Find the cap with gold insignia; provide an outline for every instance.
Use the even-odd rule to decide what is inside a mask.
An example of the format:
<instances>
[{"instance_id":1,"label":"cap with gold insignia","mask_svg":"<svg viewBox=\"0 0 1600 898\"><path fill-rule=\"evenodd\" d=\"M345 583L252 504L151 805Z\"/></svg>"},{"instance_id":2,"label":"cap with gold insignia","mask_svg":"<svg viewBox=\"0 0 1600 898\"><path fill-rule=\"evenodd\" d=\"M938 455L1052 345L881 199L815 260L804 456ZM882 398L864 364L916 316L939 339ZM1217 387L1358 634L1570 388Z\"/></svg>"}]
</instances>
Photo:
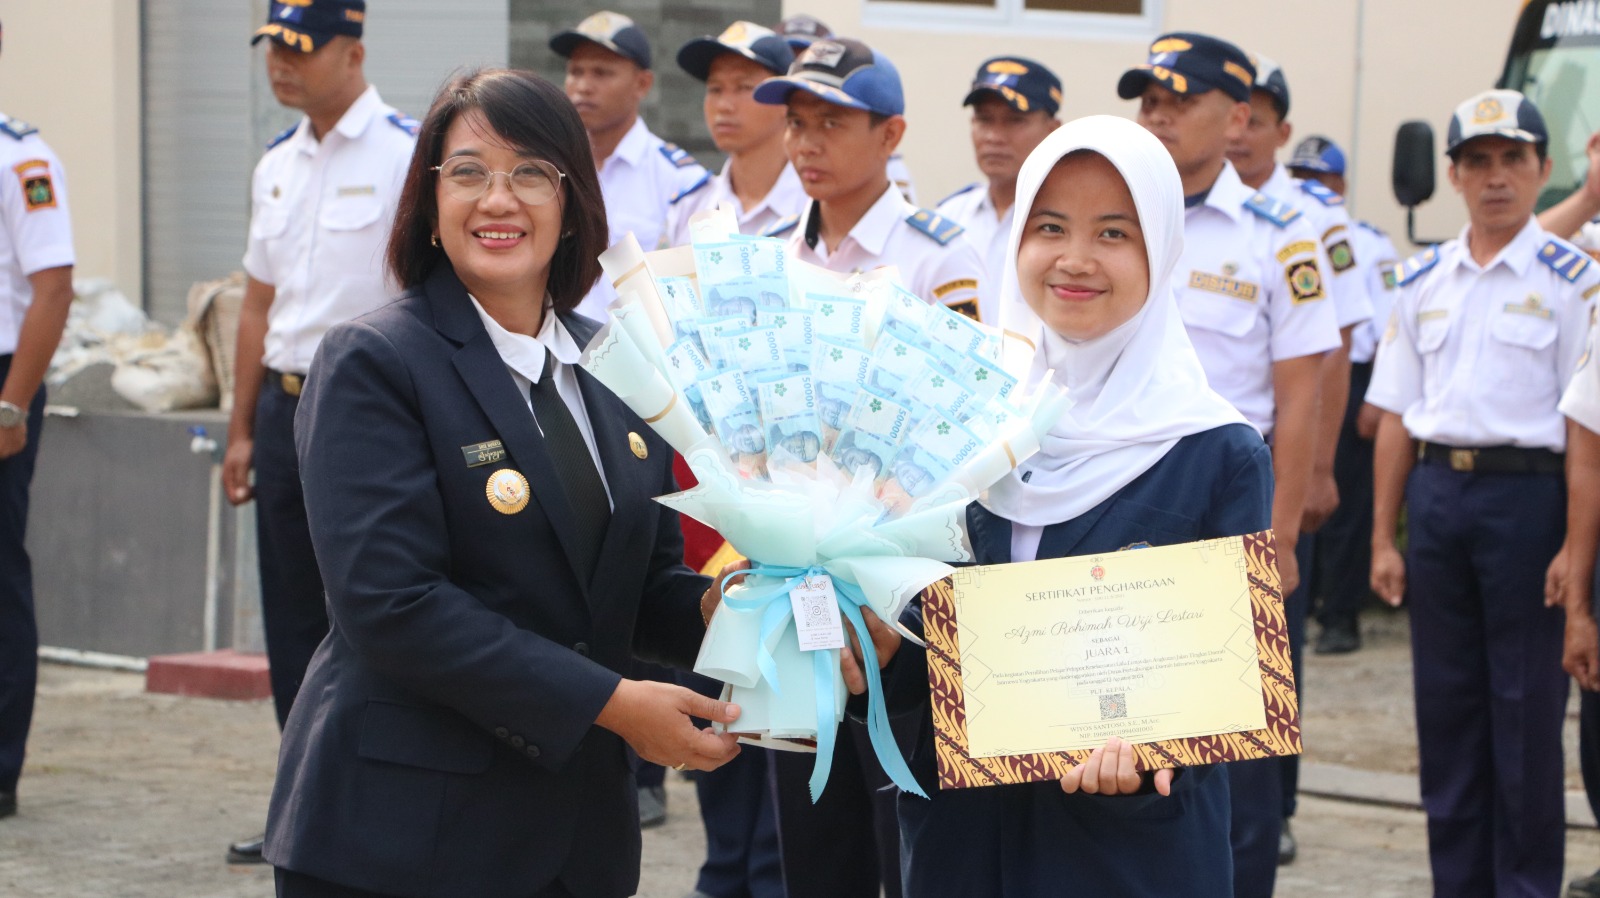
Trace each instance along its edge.
<instances>
[{"instance_id":1,"label":"cap with gold insignia","mask_svg":"<svg viewBox=\"0 0 1600 898\"><path fill-rule=\"evenodd\" d=\"M1257 54L1252 58L1256 73L1252 90L1267 94L1271 101L1281 120L1287 117L1290 106L1290 95L1285 74L1279 64L1267 57Z\"/></svg>"},{"instance_id":2,"label":"cap with gold insignia","mask_svg":"<svg viewBox=\"0 0 1600 898\"><path fill-rule=\"evenodd\" d=\"M251 40L252 44L269 37L276 44L305 53L311 53L337 36L362 37L366 6L365 0L274 0L269 5L268 23L255 31Z\"/></svg>"},{"instance_id":3,"label":"cap with gold insignia","mask_svg":"<svg viewBox=\"0 0 1600 898\"><path fill-rule=\"evenodd\" d=\"M1287 165L1291 173L1310 172L1343 175L1346 170L1346 158L1340 147L1329 138L1317 134L1306 138L1297 145Z\"/></svg>"},{"instance_id":4,"label":"cap with gold insignia","mask_svg":"<svg viewBox=\"0 0 1600 898\"><path fill-rule=\"evenodd\" d=\"M678 65L697 80L707 81L712 63L721 54L730 53L749 59L776 75L785 75L794 60L794 52L787 41L772 30L747 21L736 21L716 37L706 36L689 41L677 52Z\"/></svg>"},{"instance_id":5,"label":"cap with gold insignia","mask_svg":"<svg viewBox=\"0 0 1600 898\"><path fill-rule=\"evenodd\" d=\"M651 69L652 56L649 43L643 31L627 16L612 11L599 11L585 18L576 28L559 32L550 39L549 46L558 55L567 59L580 44L592 43L634 62L643 69Z\"/></svg>"},{"instance_id":6,"label":"cap with gold insignia","mask_svg":"<svg viewBox=\"0 0 1600 898\"><path fill-rule=\"evenodd\" d=\"M1124 99L1133 99L1142 95L1149 84L1158 83L1178 94L1200 94L1214 89L1221 91L1238 102L1248 102L1256 77L1254 65L1246 54L1232 43L1205 34L1178 32L1161 35L1149 46L1147 62L1125 72L1118 82L1118 95Z\"/></svg>"},{"instance_id":7,"label":"cap with gold insignia","mask_svg":"<svg viewBox=\"0 0 1600 898\"><path fill-rule=\"evenodd\" d=\"M803 90L833 104L888 116L904 114L904 100L902 83L897 70L889 58L858 40L847 38L828 38L814 41L795 59L786 76L768 79L758 86L752 96L758 103L784 105L795 90Z\"/></svg>"},{"instance_id":8,"label":"cap with gold insignia","mask_svg":"<svg viewBox=\"0 0 1600 898\"><path fill-rule=\"evenodd\" d=\"M1464 144L1479 137L1496 136L1516 141L1542 145L1548 143L1548 132L1543 118L1537 107L1520 92L1502 89L1482 92L1463 102L1456 109L1449 126L1445 152L1453 158Z\"/></svg>"},{"instance_id":9,"label":"cap with gold insignia","mask_svg":"<svg viewBox=\"0 0 1600 898\"><path fill-rule=\"evenodd\" d=\"M799 52L816 40L833 36L831 29L817 18L808 14L800 13L784 19L775 30L782 36L795 52Z\"/></svg>"},{"instance_id":10,"label":"cap with gold insignia","mask_svg":"<svg viewBox=\"0 0 1600 898\"><path fill-rule=\"evenodd\" d=\"M1022 57L1002 56L991 58L980 65L962 106L973 105L986 96L997 96L1019 112L1043 111L1052 118L1059 110L1063 98L1061 80L1042 64Z\"/></svg>"}]
</instances>

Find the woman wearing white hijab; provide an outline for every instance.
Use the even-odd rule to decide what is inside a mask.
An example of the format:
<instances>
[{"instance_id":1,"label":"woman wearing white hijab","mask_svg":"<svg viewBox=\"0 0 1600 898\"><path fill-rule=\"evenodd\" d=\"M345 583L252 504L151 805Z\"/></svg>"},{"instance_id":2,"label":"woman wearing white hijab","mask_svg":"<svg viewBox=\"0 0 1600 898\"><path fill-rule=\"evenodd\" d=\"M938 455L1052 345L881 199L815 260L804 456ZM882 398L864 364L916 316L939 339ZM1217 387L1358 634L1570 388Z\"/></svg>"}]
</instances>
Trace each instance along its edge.
<instances>
[{"instance_id":1,"label":"woman wearing white hijab","mask_svg":"<svg viewBox=\"0 0 1600 898\"><path fill-rule=\"evenodd\" d=\"M1075 404L1042 442L1043 450L970 510L969 525L978 563L991 564L1097 553L1250 533L1270 528L1272 479L1269 449L1232 406L1210 389L1177 312L1169 283L1182 249L1183 201L1180 179L1166 149L1144 129L1124 119L1097 115L1064 125L1035 149L1021 169L1003 293L1003 326L1031 336L1041 349L1032 378L1054 377ZM911 765L932 800L902 795L899 807L907 898L946 896L1021 898L1069 896L1231 896L1227 776L1215 766L1135 774L1131 746L1114 739L1059 782L941 791L937 789L924 653L874 620L872 636L887 664L884 682L893 711L916 713L922 724ZM852 662L846 675L853 689L862 685Z\"/></svg>"}]
</instances>

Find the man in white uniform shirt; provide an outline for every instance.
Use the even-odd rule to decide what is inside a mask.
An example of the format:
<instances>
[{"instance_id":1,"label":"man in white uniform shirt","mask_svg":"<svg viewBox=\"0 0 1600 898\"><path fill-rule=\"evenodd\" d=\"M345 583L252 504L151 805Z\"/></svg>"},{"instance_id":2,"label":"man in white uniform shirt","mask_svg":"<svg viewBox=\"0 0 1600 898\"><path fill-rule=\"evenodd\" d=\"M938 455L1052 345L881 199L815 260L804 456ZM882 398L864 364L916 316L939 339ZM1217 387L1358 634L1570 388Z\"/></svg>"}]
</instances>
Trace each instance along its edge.
<instances>
[{"instance_id":1,"label":"man in white uniform shirt","mask_svg":"<svg viewBox=\"0 0 1600 898\"><path fill-rule=\"evenodd\" d=\"M234 397L223 475L226 495L236 506L255 498L264 628L274 701L280 728L287 718L311 656L328 631L322 583L308 532L293 439L294 412L316 348L327 329L383 305L392 293L385 279L385 249L418 124L384 103L363 75L364 46L360 39L366 10L363 0L298 0L271 4L268 24L257 30L251 43L267 39L267 68L277 101L305 113L300 121L271 142L252 176L252 215L243 265L248 276L238 335ZM230 863L260 863L261 842L258 838L230 845Z\"/></svg>"},{"instance_id":2,"label":"man in white uniform shirt","mask_svg":"<svg viewBox=\"0 0 1600 898\"><path fill-rule=\"evenodd\" d=\"M657 248L665 231L671 202L701 186L710 175L688 152L654 135L639 116L639 107L653 87L652 52L644 32L627 16L603 10L585 18L576 28L556 34L549 42L552 51L566 60L565 91L574 104L588 133L600 180L612 245L631 232L646 251ZM603 277L578 306L577 312L593 319L604 320L606 307L617 297L611 284Z\"/></svg>"},{"instance_id":3,"label":"man in white uniform shirt","mask_svg":"<svg viewBox=\"0 0 1600 898\"><path fill-rule=\"evenodd\" d=\"M1561 886L1564 842L1562 727L1569 687L1563 668L1562 612L1545 606L1546 577L1565 540L1567 423L1557 406L1583 354L1600 269L1585 252L1542 229L1531 213L1549 176L1548 133L1538 109L1516 91L1495 90L1476 95L1457 107L1449 129L1450 180L1466 203L1469 221L1459 237L1409 259L1401 266L1398 298L1380 345L1367 401L1384 410L1376 440L1371 586L1387 603L1409 605L1421 779L1435 895L1498 894L1556 897ZM1403 558L1394 541L1402 500L1407 504L1407 550Z\"/></svg>"},{"instance_id":4,"label":"man in white uniform shirt","mask_svg":"<svg viewBox=\"0 0 1600 898\"><path fill-rule=\"evenodd\" d=\"M38 645L30 562L25 543L30 487L38 451L45 401L44 376L60 339L72 300L73 245L63 169L55 154L30 124L0 114L0 246L0 820L17 813L17 791L34 702L38 668Z\"/></svg>"},{"instance_id":5,"label":"man in white uniform shirt","mask_svg":"<svg viewBox=\"0 0 1600 898\"><path fill-rule=\"evenodd\" d=\"M1044 138L1061 125L1056 116L1063 98L1060 81L1054 73L1035 61L1006 56L989 59L980 65L963 105L972 107L971 136L978 166L987 181L974 183L949 196L937 206L938 215L962 225L966 239L983 255L990 284L999 285L1005 266L1005 254L1010 234L1017 177L1024 160ZM980 308L980 320L997 325L1000 319L998 308ZM997 299L999 290L989 291Z\"/></svg>"},{"instance_id":6,"label":"man in white uniform shirt","mask_svg":"<svg viewBox=\"0 0 1600 898\"><path fill-rule=\"evenodd\" d=\"M735 208L741 234L782 237L798 222L798 213L808 200L783 145L785 108L754 101L753 90L765 79L786 73L794 57L788 42L770 30L746 21L735 22L718 37L702 37L686 43L678 53L679 66L706 85L704 112L707 128L718 149L728 156L722 170L670 203L665 246L680 246L689 243L689 218L701 211L727 204Z\"/></svg>"},{"instance_id":7,"label":"man in white uniform shirt","mask_svg":"<svg viewBox=\"0 0 1600 898\"><path fill-rule=\"evenodd\" d=\"M1212 387L1231 402L1272 443L1275 486L1272 520L1279 550L1277 560L1285 594L1296 589L1300 576L1292 549L1298 539L1314 454L1323 356L1341 345L1336 317L1326 289L1319 236L1296 208L1245 186L1225 153L1247 128L1255 73L1252 61L1236 46L1206 34L1176 33L1158 37L1150 46L1147 62L1124 73L1118 84L1119 97L1141 101L1137 120L1166 145L1179 171L1186 197L1185 248L1174 278L1180 313ZM1230 764L1236 898L1271 896L1274 886L1283 816L1281 760L1268 759Z\"/></svg>"}]
</instances>

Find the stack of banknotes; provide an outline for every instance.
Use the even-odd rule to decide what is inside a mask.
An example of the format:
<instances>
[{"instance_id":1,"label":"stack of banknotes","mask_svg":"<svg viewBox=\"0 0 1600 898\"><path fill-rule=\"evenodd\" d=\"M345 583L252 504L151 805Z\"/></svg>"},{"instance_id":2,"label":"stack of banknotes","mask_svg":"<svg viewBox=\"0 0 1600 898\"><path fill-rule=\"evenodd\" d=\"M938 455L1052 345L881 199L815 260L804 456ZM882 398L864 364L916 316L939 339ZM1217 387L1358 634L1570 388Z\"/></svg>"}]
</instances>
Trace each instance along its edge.
<instances>
[{"instance_id":1,"label":"stack of banknotes","mask_svg":"<svg viewBox=\"0 0 1600 898\"><path fill-rule=\"evenodd\" d=\"M802 749L832 732L843 712L843 683L837 675L837 652L800 651L785 588L804 572L829 575L838 586L845 620L865 607L891 623L918 592L972 557L965 526L966 505L1031 455L1068 402L1049 382L1023 395L1036 348L1025 335L1002 333L907 292L892 269L845 276L787 258L783 241L739 235L730 209L705 212L691 223L692 245L645 254L631 236L600 256L619 294L602 329L585 352L582 364L682 454L700 482L695 488L657 500L714 528L754 565L755 575L733 590L712 621L696 669L730 684L725 693L744 710L734 729L749 742ZM819 673L829 662L834 672L829 689Z\"/></svg>"}]
</instances>

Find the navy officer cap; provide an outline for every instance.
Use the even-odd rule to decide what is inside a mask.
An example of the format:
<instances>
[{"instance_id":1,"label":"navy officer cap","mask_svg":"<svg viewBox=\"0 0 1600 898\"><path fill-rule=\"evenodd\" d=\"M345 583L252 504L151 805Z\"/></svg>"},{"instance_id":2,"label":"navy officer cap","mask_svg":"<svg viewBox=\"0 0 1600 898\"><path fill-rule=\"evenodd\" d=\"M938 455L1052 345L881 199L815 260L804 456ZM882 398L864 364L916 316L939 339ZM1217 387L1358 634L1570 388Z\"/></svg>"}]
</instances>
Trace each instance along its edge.
<instances>
[{"instance_id":1,"label":"navy officer cap","mask_svg":"<svg viewBox=\"0 0 1600 898\"><path fill-rule=\"evenodd\" d=\"M1176 93L1184 95L1200 94L1215 89L1240 102L1249 102L1251 89L1255 81L1255 67L1247 55L1233 44L1211 36L1195 33L1178 32L1161 35L1149 46L1147 62L1124 72L1118 84L1118 95L1124 99L1133 99L1142 95L1149 84L1158 83Z\"/></svg>"},{"instance_id":2,"label":"navy officer cap","mask_svg":"<svg viewBox=\"0 0 1600 898\"><path fill-rule=\"evenodd\" d=\"M268 23L255 31L251 40L252 45L264 38L269 38L279 45L310 54L337 36L362 37L366 5L365 0L275 0L269 4Z\"/></svg>"},{"instance_id":3,"label":"navy officer cap","mask_svg":"<svg viewBox=\"0 0 1600 898\"><path fill-rule=\"evenodd\" d=\"M1290 106L1290 94L1286 79L1281 67L1270 58L1257 54L1253 61L1256 72L1253 89L1268 95L1281 120L1287 118Z\"/></svg>"},{"instance_id":4,"label":"navy officer cap","mask_svg":"<svg viewBox=\"0 0 1600 898\"><path fill-rule=\"evenodd\" d=\"M551 38L549 45L553 52L564 58L569 58L577 47L584 43L592 43L633 62L643 69L650 69L652 59L650 46L644 33L628 16L608 11L599 11L585 18L576 28L559 32Z\"/></svg>"},{"instance_id":5,"label":"navy officer cap","mask_svg":"<svg viewBox=\"0 0 1600 898\"><path fill-rule=\"evenodd\" d=\"M1489 90L1473 96L1457 107L1450 123L1447 137L1446 154L1454 158L1461 147L1469 141L1479 137L1494 136L1540 145L1548 144L1548 133L1543 117L1535 105L1519 92L1512 90Z\"/></svg>"},{"instance_id":6,"label":"navy officer cap","mask_svg":"<svg viewBox=\"0 0 1600 898\"><path fill-rule=\"evenodd\" d=\"M794 59L794 53L787 41L770 29L747 21L736 21L716 37L706 36L689 41L678 52L677 59L679 66L699 81L708 80L713 61L721 54L730 53L750 60L765 68L774 75L785 75Z\"/></svg>"},{"instance_id":7,"label":"navy officer cap","mask_svg":"<svg viewBox=\"0 0 1600 898\"><path fill-rule=\"evenodd\" d=\"M795 59L786 77L771 78L759 84L751 96L756 102L783 106L795 90L802 90L833 104L887 116L904 114L904 99L901 79L895 66L886 56L858 40L847 38L827 38L814 41Z\"/></svg>"},{"instance_id":8,"label":"navy officer cap","mask_svg":"<svg viewBox=\"0 0 1600 898\"><path fill-rule=\"evenodd\" d=\"M1062 100L1062 87L1059 78L1042 64L1025 58L1010 56L1002 56L989 59L980 65L969 92L963 102L963 106L973 105L985 96L997 96L1017 111L1025 113L1040 110L1053 118L1059 110Z\"/></svg>"}]
</instances>

